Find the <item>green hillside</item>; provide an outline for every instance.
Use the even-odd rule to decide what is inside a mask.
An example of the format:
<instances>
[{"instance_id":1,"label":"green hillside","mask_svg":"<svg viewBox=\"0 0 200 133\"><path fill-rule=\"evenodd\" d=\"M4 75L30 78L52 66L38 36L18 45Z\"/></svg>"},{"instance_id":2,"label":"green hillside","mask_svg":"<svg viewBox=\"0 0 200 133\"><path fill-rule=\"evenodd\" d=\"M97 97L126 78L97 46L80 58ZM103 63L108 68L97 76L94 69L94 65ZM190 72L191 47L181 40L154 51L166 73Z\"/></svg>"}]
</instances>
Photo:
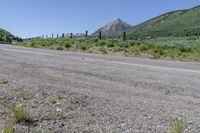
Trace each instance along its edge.
<instances>
[{"instance_id":1,"label":"green hillside","mask_svg":"<svg viewBox=\"0 0 200 133\"><path fill-rule=\"evenodd\" d=\"M154 18L141 24L137 25L133 27L128 30L129 36L130 37L143 37L152 36L150 37L159 36L185 36L196 35L200 35L200 6L187 10L181 10L167 13L160 16Z\"/></svg>"},{"instance_id":2,"label":"green hillside","mask_svg":"<svg viewBox=\"0 0 200 133\"><path fill-rule=\"evenodd\" d=\"M16 37L7 31L3 29L0 29L0 41L5 42L19 41L21 41L21 38Z\"/></svg>"}]
</instances>

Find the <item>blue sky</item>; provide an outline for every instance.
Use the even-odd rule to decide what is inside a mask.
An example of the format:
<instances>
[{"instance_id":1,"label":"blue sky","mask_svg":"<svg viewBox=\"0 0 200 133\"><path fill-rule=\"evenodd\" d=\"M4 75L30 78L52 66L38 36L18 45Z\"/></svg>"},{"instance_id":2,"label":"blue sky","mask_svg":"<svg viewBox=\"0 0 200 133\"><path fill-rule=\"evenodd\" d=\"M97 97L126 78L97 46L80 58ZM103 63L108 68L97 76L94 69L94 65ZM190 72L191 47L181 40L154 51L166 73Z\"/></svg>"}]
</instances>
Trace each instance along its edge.
<instances>
[{"instance_id":1,"label":"blue sky","mask_svg":"<svg viewBox=\"0 0 200 133\"><path fill-rule=\"evenodd\" d=\"M87 29L90 33L95 31L109 21L113 20L115 18L120 18L124 20L130 24L135 25L147 20L158 15L174 10L185 9L191 8L195 6L200 5L200 0L0 0L0 13L1 11L0 20L0 28L4 28L12 33L17 36L24 37L31 37L43 35L49 35L53 33L57 34L73 32L83 32Z\"/></svg>"}]
</instances>

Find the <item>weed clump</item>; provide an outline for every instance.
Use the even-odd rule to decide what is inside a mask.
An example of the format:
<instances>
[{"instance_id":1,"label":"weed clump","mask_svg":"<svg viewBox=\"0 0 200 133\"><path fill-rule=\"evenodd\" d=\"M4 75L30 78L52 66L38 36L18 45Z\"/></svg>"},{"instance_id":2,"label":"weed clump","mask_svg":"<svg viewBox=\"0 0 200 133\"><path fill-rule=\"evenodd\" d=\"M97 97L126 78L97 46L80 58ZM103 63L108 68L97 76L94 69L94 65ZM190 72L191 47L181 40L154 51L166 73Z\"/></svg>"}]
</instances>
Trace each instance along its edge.
<instances>
[{"instance_id":1,"label":"weed clump","mask_svg":"<svg viewBox=\"0 0 200 133\"><path fill-rule=\"evenodd\" d=\"M0 84L8 84L10 82L8 80L2 79L1 81L0 79Z\"/></svg>"},{"instance_id":2,"label":"weed clump","mask_svg":"<svg viewBox=\"0 0 200 133\"><path fill-rule=\"evenodd\" d=\"M30 115L25 109L20 107L15 107L17 108L13 108L11 111L13 115L13 116L17 123L26 122L30 121Z\"/></svg>"},{"instance_id":3,"label":"weed clump","mask_svg":"<svg viewBox=\"0 0 200 133\"><path fill-rule=\"evenodd\" d=\"M2 131L2 133L14 133L15 131L15 129L13 128L4 128Z\"/></svg>"},{"instance_id":4,"label":"weed clump","mask_svg":"<svg viewBox=\"0 0 200 133\"><path fill-rule=\"evenodd\" d=\"M178 120L174 122L170 125L169 129L169 133L183 133L183 131L184 131L186 127L186 123L182 120Z\"/></svg>"}]
</instances>

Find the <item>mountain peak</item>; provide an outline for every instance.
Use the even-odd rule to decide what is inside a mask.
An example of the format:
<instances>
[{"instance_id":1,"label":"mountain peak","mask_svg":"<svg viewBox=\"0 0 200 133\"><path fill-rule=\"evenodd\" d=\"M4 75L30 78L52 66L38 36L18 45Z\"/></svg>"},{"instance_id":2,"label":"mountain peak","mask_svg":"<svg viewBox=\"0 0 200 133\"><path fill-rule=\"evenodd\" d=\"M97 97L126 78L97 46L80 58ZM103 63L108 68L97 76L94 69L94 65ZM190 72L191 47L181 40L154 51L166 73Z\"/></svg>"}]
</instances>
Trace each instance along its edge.
<instances>
[{"instance_id":1,"label":"mountain peak","mask_svg":"<svg viewBox=\"0 0 200 133\"><path fill-rule=\"evenodd\" d=\"M116 18L112 21L122 21L120 18Z\"/></svg>"},{"instance_id":2,"label":"mountain peak","mask_svg":"<svg viewBox=\"0 0 200 133\"><path fill-rule=\"evenodd\" d=\"M124 21L119 18L115 18L114 20L108 23L106 24L110 24L109 23L112 24L123 24L130 25L128 24Z\"/></svg>"},{"instance_id":3,"label":"mountain peak","mask_svg":"<svg viewBox=\"0 0 200 133\"><path fill-rule=\"evenodd\" d=\"M115 18L114 20L108 23L104 26L95 32L93 35L97 35L99 31L102 31L102 33L108 36L111 36L118 33L118 32L127 30L128 28L133 27L127 23L119 18Z\"/></svg>"}]
</instances>

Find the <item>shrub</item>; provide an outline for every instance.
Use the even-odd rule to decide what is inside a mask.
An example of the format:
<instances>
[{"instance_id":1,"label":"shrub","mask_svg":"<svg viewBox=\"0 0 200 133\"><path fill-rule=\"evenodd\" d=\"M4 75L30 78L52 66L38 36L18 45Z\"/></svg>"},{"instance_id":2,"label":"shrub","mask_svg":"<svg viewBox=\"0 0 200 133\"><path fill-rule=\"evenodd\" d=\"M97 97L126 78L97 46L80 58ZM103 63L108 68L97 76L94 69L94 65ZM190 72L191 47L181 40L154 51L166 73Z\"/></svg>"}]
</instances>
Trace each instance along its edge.
<instances>
[{"instance_id":1,"label":"shrub","mask_svg":"<svg viewBox=\"0 0 200 133\"><path fill-rule=\"evenodd\" d=\"M104 47L100 47L100 49L99 49L102 53L103 54L107 54L108 53L106 49Z\"/></svg>"},{"instance_id":2,"label":"shrub","mask_svg":"<svg viewBox=\"0 0 200 133\"><path fill-rule=\"evenodd\" d=\"M129 41L129 46L132 46L139 45L143 42L137 42L131 41L130 43Z\"/></svg>"},{"instance_id":3,"label":"shrub","mask_svg":"<svg viewBox=\"0 0 200 133\"><path fill-rule=\"evenodd\" d=\"M136 55L140 55L141 53L139 48L135 47L134 47L129 50L132 54Z\"/></svg>"},{"instance_id":4,"label":"shrub","mask_svg":"<svg viewBox=\"0 0 200 133\"><path fill-rule=\"evenodd\" d=\"M109 40L109 42L111 42L113 44L118 43L120 41L113 39Z\"/></svg>"},{"instance_id":5,"label":"shrub","mask_svg":"<svg viewBox=\"0 0 200 133\"><path fill-rule=\"evenodd\" d=\"M129 44L127 43L119 43L116 45L122 48L129 48Z\"/></svg>"},{"instance_id":6,"label":"shrub","mask_svg":"<svg viewBox=\"0 0 200 133\"><path fill-rule=\"evenodd\" d=\"M106 45L106 41L102 40L101 40L98 42L99 46L105 46Z\"/></svg>"},{"instance_id":7,"label":"shrub","mask_svg":"<svg viewBox=\"0 0 200 133\"><path fill-rule=\"evenodd\" d=\"M156 45L153 50L153 53L158 56L160 57L161 56L165 55L165 50L168 49L167 46L163 45Z\"/></svg>"},{"instance_id":8,"label":"shrub","mask_svg":"<svg viewBox=\"0 0 200 133\"><path fill-rule=\"evenodd\" d=\"M87 50L87 46L84 44L83 44L80 46L81 50Z\"/></svg>"},{"instance_id":9,"label":"shrub","mask_svg":"<svg viewBox=\"0 0 200 133\"><path fill-rule=\"evenodd\" d=\"M92 37L91 42L96 43L99 41L97 38L93 38Z\"/></svg>"},{"instance_id":10,"label":"shrub","mask_svg":"<svg viewBox=\"0 0 200 133\"><path fill-rule=\"evenodd\" d=\"M63 46L59 46L55 49L58 50L64 50Z\"/></svg>"},{"instance_id":11,"label":"shrub","mask_svg":"<svg viewBox=\"0 0 200 133\"><path fill-rule=\"evenodd\" d=\"M193 36L192 36L187 39L188 40L197 40L197 37Z\"/></svg>"},{"instance_id":12,"label":"shrub","mask_svg":"<svg viewBox=\"0 0 200 133\"><path fill-rule=\"evenodd\" d=\"M174 122L170 125L169 130L170 133L183 133L183 132L185 129L186 125L184 121L182 120L178 120Z\"/></svg>"},{"instance_id":13,"label":"shrub","mask_svg":"<svg viewBox=\"0 0 200 133\"><path fill-rule=\"evenodd\" d=\"M2 131L2 133L14 133L15 131L15 129L13 128L4 128Z\"/></svg>"},{"instance_id":14,"label":"shrub","mask_svg":"<svg viewBox=\"0 0 200 133\"><path fill-rule=\"evenodd\" d=\"M36 48L37 47L35 43L36 42L31 42L30 45L31 47Z\"/></svg>"},{"instance_id":15,"label":"shrub","mask_svg":"<svg viewBox=\"0 0 200 133\"><path fill-rule=\"evenodd\" d=\"M149 44L141 43L143 44L141 44L138 46L140 50L141 51L145 51L149 49L149 47L150 49Z\"/></svg>"},{"instance_id":16,"label":"shrub","mask_svg":"<svg viewBox=\"0 0 200 133\"><path fill-rule=\"evenodd\" d=\"M133 46L137 44L134 42L129 42L129 46Z\"/></svg>"},{"instance_id":17,"label":"shrub","mask_svg":"<svg viewBox=\"0 0 200 133\"><path fill-rule=\"evenodd\" d=\"M64 43L64 41L62 40L58 40L57 43L59 45L63 45Z\"/></svg>"},{"instance_id":18,"label":"shrub","mask_svg":"<svg viewBox=\"0 0 200 133\"><path fill-rule=\"evenodd\" d=\"M21 123L22 122L26 122L30 120L30 116L28 112L24 109L20 107L19 107L12 109L12 112L14 117L16 121L16 122Z\"/></svg>"},{"instance_id":19,"label":"shrub","mask_svg":"<svg viewBox=\"0 0 200 133\"><path fill-rule=\"evenodd\" d=\"M108 42L107 45L107 47L114 47L115 46L114 43L110 42Z\"/></svg>"},{"instance_id":20,"label":"shrub","mask_svg":"<svg viewBox=\"0 0 200 133\"><path fill-rule=\"evenodd\" d=\"M179 47L181 52L192 52L193 51L192 46L188 45L186 45L182 47Z\"/></svg>"},{"instance_id":21,"label":"shrub","mask_svg":"<svg viewBox=\"0 0 200 133\"><path fill-rule=\"evenodd\" d=\"M65 45L65 49L66 47L67 49L71 47L71 44L68 42L63 45Z\"/></svg>"}]
</instances>

